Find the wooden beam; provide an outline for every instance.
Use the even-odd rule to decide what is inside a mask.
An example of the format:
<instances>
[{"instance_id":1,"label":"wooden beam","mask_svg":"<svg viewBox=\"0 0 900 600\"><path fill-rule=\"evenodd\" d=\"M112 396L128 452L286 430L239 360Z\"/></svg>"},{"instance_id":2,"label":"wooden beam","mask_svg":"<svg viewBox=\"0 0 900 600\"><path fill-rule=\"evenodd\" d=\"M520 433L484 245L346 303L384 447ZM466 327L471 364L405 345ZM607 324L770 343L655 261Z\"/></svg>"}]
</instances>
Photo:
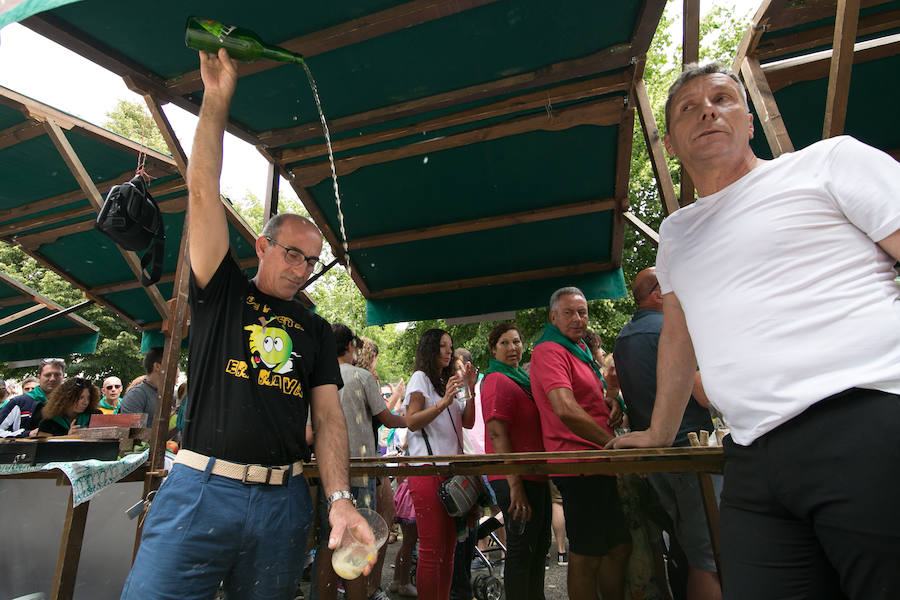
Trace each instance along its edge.
<instances>
[{"instance_id":1,"label":"wooden beam","mask_svg":"<svg viewBox=\"0 0 900 600\"><path fill-rule=\"evenodd\" d=\"M364 297L368 299L369 289L343 248L338 237L330 226L313 193L297 181L295 176L282 165L277 163L268 151L260 146L258 150L269 162L276 165L279 173L286 179L329 244L334 254L344 265L348 266L351 277Z\"/></svg>"},{"instance_id":2,"label":"wooden beam","mask_svg":"<svg viewBox=\"0 0 900 600\"><path fill-rule=\"evenodd\" d=\"M850 83L860 4L860 0L837 0L833 47L827 92L822 139L833 137L843 133L848 101Z\"/></svg>"},{"instance_id":3,"label":"wooden beam","mask_svg":"<svg viewBox=\"0 0 900 600\"><path fill-rule=\"evenodd\" d=\"M90 329L83 327L72 327L70 328L44 331L40 332L28 331L3 339L3 343L29 342L29 341L46 339L55 340L66 336L75 335L81 335L90 333Z\"/></svg>"},{"instance_id":4,"label":"wooden beam","mask_svg":"<svg viewBox=\"0 0 900 600\"><path fill-rule=\"evenodd\" d=\"M49 120L44 124L48 134L91 204L98 214L102 206L103 200L83 165L60 127L53 120ZM144 288L151 302L161 316L165 318L169 317L168 308L155 284ZM140 279L142 271L140 261L134 252L126 251L119 248L120 252L136 277Z\"/></svg>"},{"instance_id":5,"label":"wooden beam","mask_svg":"<svg viewBox=\"0 0 900 600\"><path fill-rule=\"evenodd\" d=\"M189 249L189 215L186 215L180 243L173 293L170 322L172 326L166 334L161 367L162 382L157 391L157 401L152 415L149 463L150 467L144 481L143 498L148 498L151 492L158 490L163 478L160 474L164 466L165 453L168 437L171 410L179 366L182 342L187 329L190 264ZM136 555L142 533L143 519L136 528L135 549Z\"/></svg>"},{"instance_id":6,"label":"wooden beam","mask_svg":"<svg viewBox=\"0 0 900 600\"><path fill-rule=\"evenodd\" d=\"M69 600L73 598L85 527L90 501L84 502L76 507L73 504L73 492L69 494L67 507L50 597L51 600Z\"/></svg>"},{"instance_id":7,"label":"wooden beam","mask_svg":"<svg viewBox=\"0 0 900 600\"><path fill-rule=\"evenodd\" d=\"M699 62L700 28L700 0L683 0L683 48L682 65Z\"/></svg>"},{"instance_id":8,"label":"wooden beam","mask_svg":"<svg viewBox=\"0 0 900 600\"><path fill-rule=\"evenodd\" d=\"M86 195L80 190L68 192L8 209L0 210L0 220L16 219L55 208L84 199ZM101 195L105 195L112 186L130 180L134 175L134 170L129 170L119 175L95 184ZM187 188L183 180L172 180L151 188L151 193L155 195L163 195ZM147 170L153 177L163 174L147 165Z\"/></svg>"},{"instance_id":9,"label":"wooden beam","mask_svg":"<svg viewBox=\"0 0 900 600\"><path fill-rule=\"evenodd\" d=\"M388 106L328 121L331 136L345 131L358 129L366 126L459 105L483 99L530 89L629 66L634 55L632 48L629 44L620 44L587 56L549 65L535 71ZM260 134L259 142L269 147L278 146L320 137L322 133L320 121L316 120L292 128L277 130Z\"/></svg>"},{"instance_id":10,"label":"wooden beam","mask_svg":"<svg viewBox=\"0 0 900 600\"><path fill-rule=\"evenodd\" d=\"M122 312L122 308L116 306L97 295L90 292L88 286L83 282L75 278L59 265L51 261L45 256L38 254L32 249L19 245L19 248L26 254L41 264L54 271L58 275L74 287L81 290L87 298L94 300L97 304L105 307L122 318L134 327L140 330L141 326L134 318L127 314Z\"/></svg>"},{"instance_id":11,"label":"wooden beam","mask_svg":"<svg viewBox=\"0 0 900 600\"><path fill-rule=\"evenodd\" d=\"M759 58L763 64L779 57L802 53L807 53L811 50L833 45L834 26L828 25L809 29L804 29L791 34L771 39L757 45L753 54ZM894 30L900 27L900 9L889 11L881 12L859 17L857 27L857 38Z\"/></svg>"},{"instance_id":12,"label":"wooden beam","mask_svg":"<svg viewBox=\"0 0 900 600\"><path fill-rule=\"evenodd\" d=\"M137 288L141 287L141 283L133 280L114 283L94 287L87 290L93 294L98 295L104 295ZM242 270L253 267L258 266L258 258L254 256L235 261ZM166 283L175 281L175 273L169 273L163 275L160 279L159 284Z\"/></svg>"},{"instance_id":13,"label":"wooden beam","mask_svg":"<svg viewBox=\"0 0 900 600\"><path fill-rule=\"evenodd\" d=\"M15 321L35 312L48 308L42 304L34 304L34 305L19 311L13 314L0 319L0 326L2 326Z\"/></svg>"},{"instance_id":14,"label":"wooden beam","mask_svg":"<svg viewBox=\"0 0 900 600\"><path fill-rule=\"evenodd\" d=\"M128 76L141 94L146 92L163 101L172 103L194 114L199 114L200 102L190 97L171 93L165 86L165 79L156 74L97 39L87 34L49 12L43 12L22 21L22 25L103 67L123 77ZM225 129L240 139L255 145L259 142L252 131L232 119Z\"/></svg>"},{"instance_id":15,"label":"wooden beam","mask_svg":"<svg viewBox=\"0 0 900 600\"><path fill-rule=\"evenodd\" d=\"M630 211L626 211L623 216L626 221L641 235L651 243L654 247L658 247L659 243L659 236L657 232L638 218L635 214Z\"/></svg>"},{"instance_id":16,"label":"wooden beam","mask_svg":"<svg viewBox=\"0 0 900 600\"><path fill-rule=\"evenodd\" d=\"M156 161L162 165L172 165L172 159L160 152L141 145L136 142L61 111L4 87L0 86L0 94L5 100L4 104L13 106L31 118L40 121L53 121L62 128L68 130L77 129L77 133L89 137L106 145L136 152L144 151L150 160Z\"/></svg>"},{"instance_id":17,"label":"wooden beam","mask_svg":"<svg viewBox=\"0 0 900 600\"><path fill-rule=\"evenodd\" d=\"M777 0L774 4L773 9L768 16L768 32L779 32L786 29L805 26L816 22L829 21L835 17L836 0L805 0L801 2L794 0ZM861 0L860 4L863 9L888 4L891 0Z\"/></svg>"},{"instance_id":18,"label":"wooden beam","mask_svg":"<svg viewBox=\"0 0 900 600\"><path fill-rule=\"evenodd\" d=\"M514 118L504 122L448 136L438 137L397 148L357 155L335 160L335 168L339 176L351 173L358 168L492 140L537 130L558 131L585 124L600 126L616 125L620 122L623 109L621 96L605 100L580 104L548 112L544 111L526 116ZM310 187L331 176L330 166L327 160L315 163L296 166L291 171L302 186Z\"/></svg>"},{"instance_id":19,"label":"wooden beam","mask_svg":"<svg viewBox=\"0 0 900 600\"><path fill-rule=\"evenodd\" d=\"M32 120L28 120L0 131L0 150L10 147L42 135L46 132L40 123Z\"/></svg>"},{"instance_id":20,"label":"wooden beam","mask_svg":"<svg viewBox=\"0 0 900 600\"><path fill-rule=\"evenodd\" d=\"M771 89L776 91L796 83L827 78L829 74L832 52L831 49L768 64L761 66L765 73ZM891 57L900 53L900 34L895 34L882 38L856 43L853 61L855 65Z\"/></svg>"},{"instance_id":21,"label":"wooden beam","mask_svg":"<svg viewBox=\"0 0 900 600\"><path fill-rule=\"evenodd\" d=\"M280 175L277 167L274 162L269 162L267 170L266 197L265 197L263 211L263 226L265 227L268 221L278 213L279 195Z\"/></svg>"},{"instance_id":22,"label":"wooden beam","mask_svg":"<svg viewBox=\"0 0 900 600\"><path fill-rule=\"evenodd\" d=\"M278 43L278 46L308 58L439 19L474 8L495 2L496 0L415 0L410 2L358 18L293 39ZM202 88L199 69L170 79L164 83L171 94L184 95ZM257 61L252 63L238 63L238 75L242 77L279 67L283 64L272 61Z\"/></svg>"},{"instance_id":23,"label":"wooden beam","mask_svg":"<svg viewBox=\"0 0 900 600\"><path fill-rule=\"evenodd\" d=\"M766 138L774 157L795 150L766 77L756 57L747 56L739 69L755 108Z\"/></svg>"},{"instance_id":24,"label":"wooden beam","mask_svg":"<svg viewBox=\"0 0 900 600\"><path fill-rule=\"evenodd\" d=\"M739 67L745 56L755 54L760 40L767 29L768 18L766 15L772 2L778 0L763 0L757 11L752 19L750 24L738 44L732 69L735 73L739 73Z\"/></svg>"},{"instance_id":25,"label":"wooden beam","mask_svg":"<svg viewBox=\"0 0 900 600\"><path fill-rule=\"evenodd\" d=\"M15 231L23 230L25 223L29 229L70 219L95 214L91 207L82 207L44 216L24 222L0 225L0 235L7 236L13 235L13 239L22 246L34 249L39 248L42 244L52 243L65 236L92 230L94 226L94 220L90 219L40 231L35 233L22 235L14 235ZM184 212L188 201L186 196L168 198L158 203L163 213L177 213Z\"/></svg>"},{"instance_id":26,"label":"wooden beam","mask_svg":"<svg viewBox=\"0 0 900 600\"><path fill-rule=\"evenodd\" d=\"M187 179L187 165L188 159L166 115L163 110L160 102L150 93L145 92L141 94L144 99L150 113L166 144L178 170L186 182ZM127 87L131 87L135 84L130 77L124 77Z\"/></svg>"},{"instance_id":27,"label":"wooden beam","mask_svg":"<svg viewBox=\"0 0 900 600\"><path fill-rule=\"evenodd\" d=\"M615 192L616 206L612 224L609 255L613 266L617 268L621 267L624 245L624 226L623 214L628 208L628 186L630 174L634 128L634 109L630 104L623 113L623 118L619 125L617 145Z\"/></svg>"},{"instance_id":28,"label":"wooden beam","mask_svg":"<svg viewBox=\"0 0 900 600\"><path fill-rule=\"evenodd\" d=\"M606 211L615 209L617 205L615 199L600 199L525 211L515 213L475 219L466 221L370 236L350 240L349 247L353 250L417 241L517 225Z\"/></svg>"},{"instance_id":29,"label":"wooden beam","mask_svg":"<svg viewBox=\"0 0 900 600\"><path fill-rule=\"evenodd\" d=\"M487 105L478 107L393 129L332 141L332 148L335 153L412 136L424 134L455 126L476 122L543 107L553 107L554 105L617 92L627 92L630 82L627 71L564 85L556 88L527 93ZM283 162L292 162L327 155L327 147L324 143L272 152Z\"/></svg>"},{"instance_id":30,"label":"wooden beam","mask_svg":"<svg viewBox=\"0 0 900 600\"><path fill-rule=\"evenodd\" d=\"M678 210L679 206L675 193L674 185L666 160L662 141L644 82L640 80L635 87L635 95L642 129L649 156L652 169L655 177L663 211L666 216Z\"/></svg>"},{"instance_id":31,"label":"wooden beam","mask_svg":"<svg viewBox=\"0 0 900 600\"><path fill-rule=\"evenodd\" d=\"M501 285L511 283L605 271L616 267L612 262L593 262L493 275L441 282L413 285L387 289L371 292L369 299L378 299L468 289L476 287Z\"/></svg>"}]
</instances>

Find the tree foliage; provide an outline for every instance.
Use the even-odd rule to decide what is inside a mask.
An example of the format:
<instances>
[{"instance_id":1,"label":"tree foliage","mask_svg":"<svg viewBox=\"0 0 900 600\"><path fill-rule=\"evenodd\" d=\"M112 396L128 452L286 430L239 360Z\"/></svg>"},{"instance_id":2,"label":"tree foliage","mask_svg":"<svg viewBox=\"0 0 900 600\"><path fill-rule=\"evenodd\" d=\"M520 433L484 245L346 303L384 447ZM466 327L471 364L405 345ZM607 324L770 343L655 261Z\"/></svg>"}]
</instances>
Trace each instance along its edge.
<instances>
[{"instance_id":1,"label":"tree foliage","mask_svg":"<svg viewBox=\"0 0 900 600\"><path fill-rule=\"evenodd\" d=\"M129 138L139 143L166 154L170 154L168 147L153 118L144 106L125 100L119 100L113 110L106 113L107 119L103 125L106 129Z\"/></svg>"}]
</instances>

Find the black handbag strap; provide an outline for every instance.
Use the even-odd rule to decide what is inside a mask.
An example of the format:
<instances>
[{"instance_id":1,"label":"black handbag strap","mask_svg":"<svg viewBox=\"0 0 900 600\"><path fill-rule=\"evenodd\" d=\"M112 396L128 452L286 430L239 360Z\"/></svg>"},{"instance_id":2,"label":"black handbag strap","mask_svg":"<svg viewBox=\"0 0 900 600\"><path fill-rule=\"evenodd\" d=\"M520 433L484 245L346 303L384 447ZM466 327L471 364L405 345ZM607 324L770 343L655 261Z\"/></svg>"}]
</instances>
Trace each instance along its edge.
<instances>
[{"instance_id":1,"label":"black handbag strap","mask_svg":"<svg viewBox=\"0 0 900 600\"><path fill-rule=\"evenodd\" d=\"M434 456L434 454L430 444L425 426L421 430L422 435L424 439L429 456ZM437 466L435 462L431 463L435 466Z\"/></svg>"}]
</instances>

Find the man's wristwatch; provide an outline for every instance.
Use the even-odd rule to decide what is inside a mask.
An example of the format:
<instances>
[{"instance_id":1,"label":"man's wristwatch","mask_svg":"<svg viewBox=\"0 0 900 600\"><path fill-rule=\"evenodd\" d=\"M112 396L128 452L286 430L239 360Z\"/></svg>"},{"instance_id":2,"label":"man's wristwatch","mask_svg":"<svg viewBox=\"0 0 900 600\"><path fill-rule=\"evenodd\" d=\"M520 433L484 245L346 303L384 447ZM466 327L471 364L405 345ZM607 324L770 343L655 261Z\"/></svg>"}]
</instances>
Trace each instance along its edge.
<instances>
[{"instance_id":1,"label":"man's wristwatch","mask_svg":"<svg viewBox=\"0 0 900 600\"><path fill-rule=\"evenodd\" d=\"M327 506L329 510L334 502L342 499L349 500L355 507L356 505L355 499L350 491L346 490L341 490L333 493L327 497Z\"/></svg>"}]
</instances>

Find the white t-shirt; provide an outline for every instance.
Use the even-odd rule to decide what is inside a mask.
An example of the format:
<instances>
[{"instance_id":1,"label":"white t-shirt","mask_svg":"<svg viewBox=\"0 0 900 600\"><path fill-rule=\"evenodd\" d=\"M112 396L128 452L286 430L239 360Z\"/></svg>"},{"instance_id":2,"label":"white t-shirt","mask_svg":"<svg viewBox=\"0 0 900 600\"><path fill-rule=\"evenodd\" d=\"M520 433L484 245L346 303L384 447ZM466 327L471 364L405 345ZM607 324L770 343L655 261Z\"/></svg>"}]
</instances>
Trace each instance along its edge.
<instances>
[{"instance_id":1,"label":"white t-shirt","mask_svg":"<svg viewBox=\"0 0 900 600\"><path fill-rule=\"evenodd\" d=\"M450 455L462 453L461 441L462 437L462 416L458 402L454 401L450 406L434 419L425 427L433 455ZM424 409L436 405L442 398L424 372L416 371L411 377L406 387L406 394L403 401L403 408L408 410L411 395L416 392L421 393L425 399ZM408 432L408 448L410 456L425 456L429 454L421 430Z\"/></svg>"},{"instance_id":2,"label":"white t-shirt","mask_svg":"<svg viewBox=\"0 0 900 600\"><path fill-rule=\"evenodd\" d=\"M900 228L900 165L889 156L846 136L823 141L765 163L724 189L674 213L662 223L656 273L663 293L675 292L683 308L706 391L713 405L725 416L735 442L746 445L826 397L853 387L900 392L900 291L895 281L894 260L875 244Z\"/></svg>"}]
</instances>

